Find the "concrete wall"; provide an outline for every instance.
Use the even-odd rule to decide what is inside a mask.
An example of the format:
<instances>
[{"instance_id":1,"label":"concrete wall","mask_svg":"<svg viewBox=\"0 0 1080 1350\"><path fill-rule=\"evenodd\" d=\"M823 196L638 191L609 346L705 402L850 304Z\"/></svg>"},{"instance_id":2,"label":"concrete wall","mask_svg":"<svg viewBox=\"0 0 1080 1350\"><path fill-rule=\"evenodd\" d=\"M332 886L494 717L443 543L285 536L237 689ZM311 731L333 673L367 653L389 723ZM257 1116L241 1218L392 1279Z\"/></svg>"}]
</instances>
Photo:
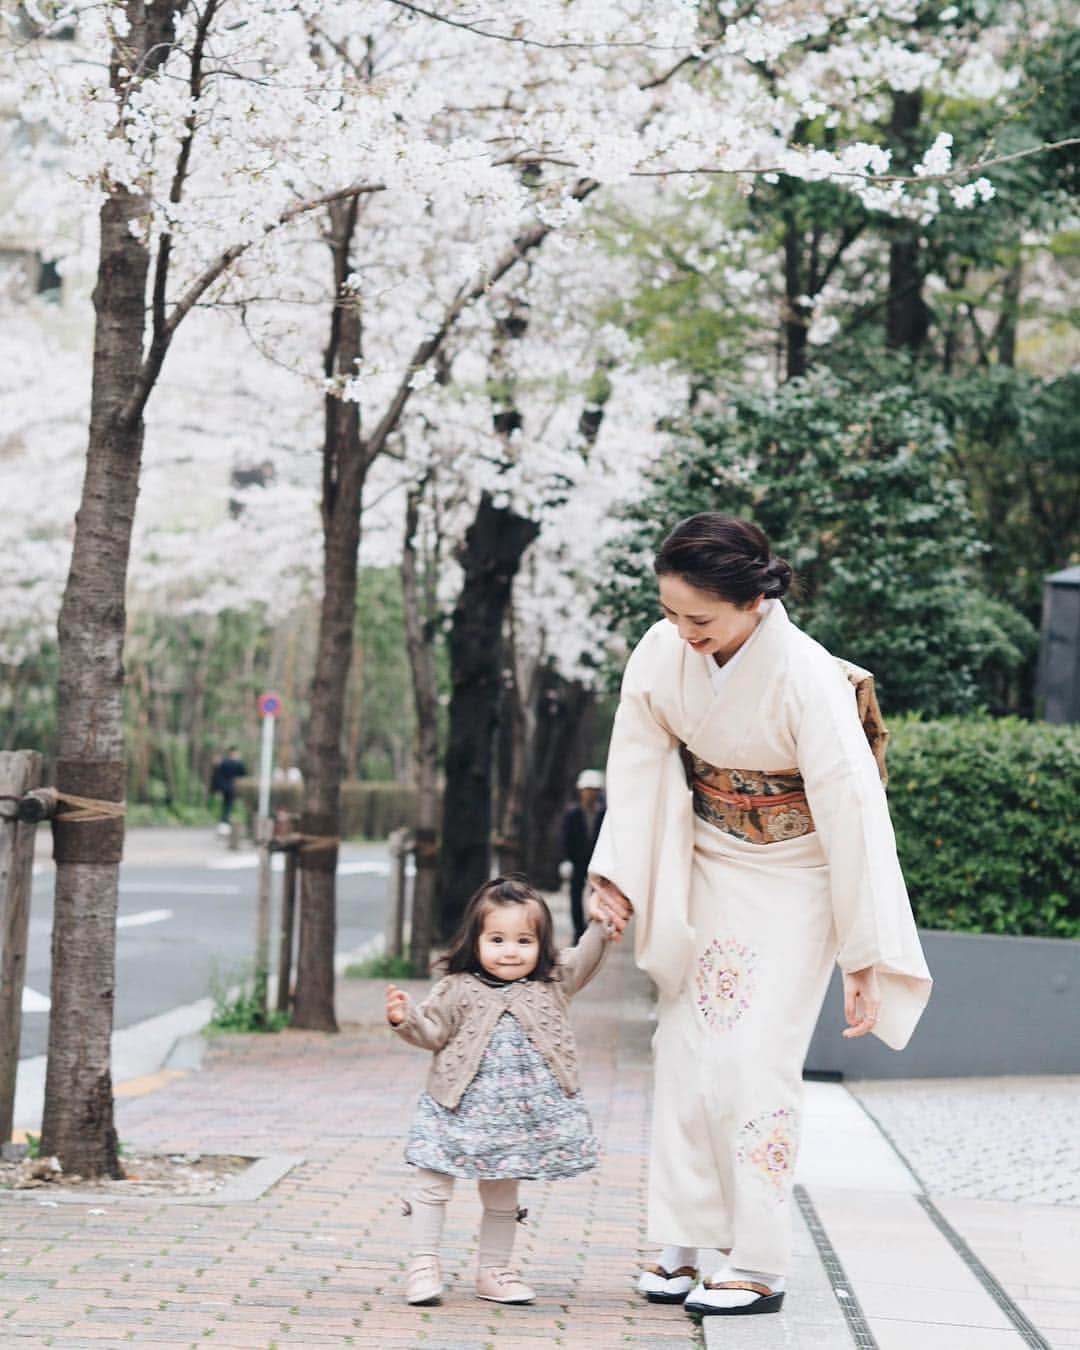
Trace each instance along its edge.
<instances>
[{"instance_id":1,"label":"concrete wall","mask_svg":"<svg viewBox=\"0 0 1080 1350\"><path fill-rule=\"evenodd\" d=\"M983 1075L1080 1073L1080 941L977 935L924 931L920 933L935 986L928 1006L906 1050L893 1052L872 1035L848 1042L840 1036L844 1025L840 978L835 973L812 1041L806 1069L818 1073L840 1074L846 1078L900 1078Z\"/></svg>"}]
</instances>

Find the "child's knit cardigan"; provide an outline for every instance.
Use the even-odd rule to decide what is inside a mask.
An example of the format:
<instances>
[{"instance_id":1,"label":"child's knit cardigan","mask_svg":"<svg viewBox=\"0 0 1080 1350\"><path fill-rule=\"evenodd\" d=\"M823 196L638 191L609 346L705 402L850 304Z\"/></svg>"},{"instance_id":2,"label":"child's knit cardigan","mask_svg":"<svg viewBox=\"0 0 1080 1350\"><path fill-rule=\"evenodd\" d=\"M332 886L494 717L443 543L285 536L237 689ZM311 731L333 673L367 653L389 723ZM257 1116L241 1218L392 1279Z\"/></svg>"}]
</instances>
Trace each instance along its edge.
<instances>
[{"instance_id":1,"label":"child's knit cardigan","mask_svg":"<svg viewBox=\"0 0 1080 1350\"><path fill-rule=\"evenodd\" d=\"M555 977L550 981L521 979L507 989L493 988L471 974L452 974L443 978L419 1006L409 1000L405 1021L393 1028L405 1041L434 1052L426 1086L427 1093L442 1106L454 1109L476 1073L497 1021L504 1012L511 1011L568 1096L579 1091L575 1042L568 1015L569 1000L592 978L602 961L608 942L603 925L593 920L576 946L560 952Z\"/></svg>"}]
</instances>

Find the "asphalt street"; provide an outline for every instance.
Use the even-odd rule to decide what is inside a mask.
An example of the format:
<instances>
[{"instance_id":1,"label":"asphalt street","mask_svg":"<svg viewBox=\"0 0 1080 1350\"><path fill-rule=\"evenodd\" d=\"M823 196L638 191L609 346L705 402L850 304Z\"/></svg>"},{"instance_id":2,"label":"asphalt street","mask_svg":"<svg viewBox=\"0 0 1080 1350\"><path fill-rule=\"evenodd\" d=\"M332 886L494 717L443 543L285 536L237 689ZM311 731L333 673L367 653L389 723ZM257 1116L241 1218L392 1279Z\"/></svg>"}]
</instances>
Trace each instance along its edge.
<instances>
[{"instance_id":1,"label":"asphalt street","mask_svg":"<svg viewBox=\"0 0 1080 1350\"><path fill-rule=\"evenodd\" d=\"M229 851L223 841L209 830L176 832L171 838L184 841L179 848L168 839L158 847L150 832L127 851L131 859L121 866L117 944L115 1028L122 1029L235 984L252 970L257 862L254 850ZM33 887L20 1059L46 1053L54 872L47 831L41 831ZM338 875L338 952L348 952L383 931L389 871L385 844L344 845ZM272 953L277 956L281 858L274 858Z\"/></svg>"}]
</instances>

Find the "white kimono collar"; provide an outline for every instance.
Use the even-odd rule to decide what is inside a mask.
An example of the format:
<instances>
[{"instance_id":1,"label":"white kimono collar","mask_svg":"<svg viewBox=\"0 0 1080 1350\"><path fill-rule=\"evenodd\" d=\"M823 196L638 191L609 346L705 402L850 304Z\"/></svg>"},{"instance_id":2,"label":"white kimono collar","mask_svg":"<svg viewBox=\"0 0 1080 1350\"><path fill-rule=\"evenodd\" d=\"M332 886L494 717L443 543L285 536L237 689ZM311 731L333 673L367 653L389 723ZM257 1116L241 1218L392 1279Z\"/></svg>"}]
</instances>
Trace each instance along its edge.
<instances>
[{"instance_id":1,"label":"white kimono collar","mask_svg":"<svg viewBox=\"0 0 1080 1350\"><path fill-rule=\"evenodd\" d=\"M790 622L782 602L774 600L753 634L725 667L718 669L722 679L721 687L715 688L707 663L715 664L711 656L695 653L687 647L683 670L684 706L688 709L703 709L702 715L693 720L692 729L685 742L691 751L718 767L735 767L734 755L744 736L744 730L757 716L759 706L770 684L786 667ZM706 748L698 743L706 732Z\"/></svg>"}]
</instances>

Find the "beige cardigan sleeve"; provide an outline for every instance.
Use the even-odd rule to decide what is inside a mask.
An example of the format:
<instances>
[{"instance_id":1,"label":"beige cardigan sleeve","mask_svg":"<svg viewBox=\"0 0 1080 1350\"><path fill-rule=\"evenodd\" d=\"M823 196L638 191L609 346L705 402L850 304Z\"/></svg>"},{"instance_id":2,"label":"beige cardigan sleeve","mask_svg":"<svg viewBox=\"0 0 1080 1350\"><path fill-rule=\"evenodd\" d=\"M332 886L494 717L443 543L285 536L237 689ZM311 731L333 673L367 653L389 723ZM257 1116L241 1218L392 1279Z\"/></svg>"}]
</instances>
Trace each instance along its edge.
<instances>
[{"instance_id":1,"label":"beige cardigan sleeve","mask_svg":"<svg viewBox=\"0 0 1080 1350\"><path fill-rule=\"evenodd\" d=\"M420 1048L435 1052L442 1049L447 1043L454 1029L457 1001L454 995L455 981L448 977L436 984L426 999L419 1005L408 999L405 1021L397 1025L390 1024L395 1033L408 1042Z\"/></svg>"},{"instance_id":2,"label":"beige cardigan sleeve","mask_svg":"<svg viewBox=\"0 0 1080 1350\"><path fill-rule=\"evenodd\" d=\"M565 949L559 953L559 967L562 985L567 997L573 997L590 981L599 969L608 948L608 936L602 923L591 919L578 943L574 947Z\"/></svg>"}]
</instances>

